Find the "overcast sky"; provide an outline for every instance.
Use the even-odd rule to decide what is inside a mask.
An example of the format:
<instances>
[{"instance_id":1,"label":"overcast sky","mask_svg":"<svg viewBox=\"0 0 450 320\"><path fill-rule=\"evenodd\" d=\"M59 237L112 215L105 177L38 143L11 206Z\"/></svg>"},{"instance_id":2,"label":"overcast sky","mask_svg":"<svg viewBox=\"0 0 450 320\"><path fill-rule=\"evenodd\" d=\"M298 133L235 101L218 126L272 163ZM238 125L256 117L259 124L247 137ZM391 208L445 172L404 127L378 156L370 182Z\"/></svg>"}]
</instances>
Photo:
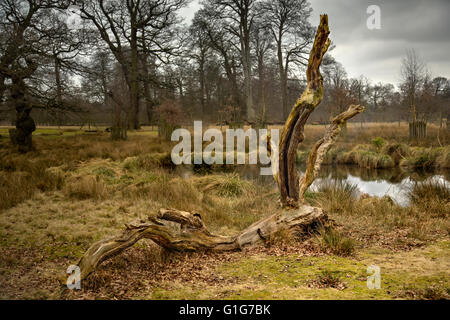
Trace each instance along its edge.
<instances>
[{"instance_id":1,"label":"overcast sky","mask_svg":"<svg viewBox=\"0 0 450 320\"><path fill-rule=\"evenodd\" d=\"M442 76L450 78L450 0L310 0L313 10L311 23L316 26L319 22L319 15L326 12L329 16L330 36L336 47L332 52L333 57L343 64L350 77L358 77L363 74L374 82L388 82L397 85L400 80L400 69L401 61L408 49L415 49L417 53L427 64L429 70L433 76ZM368 30L367 25L368 16L367 9L371 5L378 5L381 10L381 30ZM198 0L193 0L189 7L183 10L182 14L189 21L200 7Z\"/></svg>"}]
</instances>

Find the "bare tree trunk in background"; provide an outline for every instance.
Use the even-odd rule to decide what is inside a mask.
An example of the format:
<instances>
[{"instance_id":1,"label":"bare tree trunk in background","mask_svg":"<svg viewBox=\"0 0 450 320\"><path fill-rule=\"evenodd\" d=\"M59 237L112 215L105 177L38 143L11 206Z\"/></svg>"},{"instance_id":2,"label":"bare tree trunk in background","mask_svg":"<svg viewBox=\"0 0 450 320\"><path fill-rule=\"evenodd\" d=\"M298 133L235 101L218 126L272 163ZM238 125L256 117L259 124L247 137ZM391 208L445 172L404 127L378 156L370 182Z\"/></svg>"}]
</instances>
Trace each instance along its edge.
<instances>
[{"instance_id":1,"label":"bare tree trunk in background","mask_svg":"<svg viewBox=\"0 0 450 320\"><path fill-rule=\"evenodd\" d=\"M206 110L206 105L205 98L206 94L205 75L205 61L203 51L202 51L199 64L200 92L200 102L202 114L202 116L203 120L205 118Z\"/></svg>"},{"instance_id":2,"label":"bare tree trunk in background","mask_svg":"<svg viewBox=\"0 0 450 320\"><path fill-rule=\"evenodd\" d=\"M253 2L252 0L240 1L240 4L235 7L233 11L239 12L239 32L235 33L239 35L241 59L244 73L244 81L246 105L245 118L250 123L254 122L256 116L253 104L252 72L251 50L250 41L252 18L253 20L251 9ZM233 8L233 5L229 6Z\"/></svg>"},{"instance_id":3,"label":"bare tree trunk in background","mask_svg":"<svg viewBox=\"0 0 450 320\"><path fill-rule=\"evenodd\" d=\"M281 38L282 40L281 29L278 37L277 46L277 55L279 68L280 80L281 97L282 103L282 110L283 120L288 118L289 113L287 99L288 92L287 91L287 65L285 69L284 62L284 60L282 50L282 45Z\"/></svg>"},{"instance_id":4,"label":"bare tree trunk in background","mask_svg":"<svg viewBox=\"0 0 450 320\"><path fill-rule=\"evenodd\" d=\"M5 83L6 77L0 74L0 102L2 102L4 97L4 94L6 90L6 86Z\"/></svg>"},{"instance_id":5,"label":"bare tree trunk in background","mask_svg":"<svg viewBox=\"0 0 450 320\"><path fill-rule=\"evenodd\" d=\"M263 54L259 54L258 57L258 66L259 88L259 103L261 104L261 108L260 123L261 127L265 127L266 125L266 104L265 83L265 75L264 58Z\"/></svg>"},{"instance_id":6,"label":"bare tree trunk in background","mask_svg":"<svg viewBox=\"0 0 450 320\"><path fill-rule=\"evenodd\" d=\"M143 71L144 74L143 85L146 107L146 111L149 125L153 125L154 121L154 112L153 108L155 104L151 91L151 87L149 79L148 79L150 75L149 74L148 62L146 57L141 58Z\"/></svg>"},{"instance_id":7,"label":"bare tree trunk in background","mask_svg":"<svg viewBox=\"0 0 450 320\"><path fill-rule=\"evenodd\" d=\"M131 16L131 39L130 43L131 51L131 59L130 82L130 89L131 109L130 114L131 116L129 120L130 122L130 128L135 129L140 129L139 116L139 86L138 63L138 57L137 34L137 30L134 24L135 22L135 16L133 20L133 13Z\"/></svg>"},{"instance_id":8,"label":"bare tree trunk in background","mask_svg":"<svg viewBox=\"0 0 450 320\"><path fill-rule=\"evenodd\" d=\"M55 59L55 63L54 61L55 68L55 72L56 92L56 102L60 108L62 105L62 92L61 73L61 69L60 62L56 56Z\"/></svg>"},{"instance_id":9,"label":"bare tree trunk in background","mask_svg":"<svg viewBox=\"0 0 450 320\"><path fill-rule=\"evenodd\" d=\"M28 152L32 150L32 132L34 132L36 128L34 120L32 119L30 115L32 107L26 95L26 86L22 77L18 76L13 76L12 78L11 97L17 113L16 120L16 129L10 129L10 138L12 143L18 146L19 152L24 153Z\"/></svg>"}]
</instances>

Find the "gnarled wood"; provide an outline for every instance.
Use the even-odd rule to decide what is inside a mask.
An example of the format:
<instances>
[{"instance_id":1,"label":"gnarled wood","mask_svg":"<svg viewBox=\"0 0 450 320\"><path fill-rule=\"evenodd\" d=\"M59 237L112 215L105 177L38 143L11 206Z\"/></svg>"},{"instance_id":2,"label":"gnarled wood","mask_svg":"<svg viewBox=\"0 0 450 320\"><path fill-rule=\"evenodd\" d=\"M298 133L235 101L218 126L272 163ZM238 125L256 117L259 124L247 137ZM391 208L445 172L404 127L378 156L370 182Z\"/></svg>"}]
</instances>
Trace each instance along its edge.
<instances>
[{"instance_id":1,"label":"gnarled wood","mask_svg":"<svg viewBox=\"0 0 450 320\"><path fill-rule=\"evenodd\" d=\"M330 44L329 34L328 19L327 15L321 15L321 19L310 56L307 72L307 86L305 90L294 106L285 124L283 132L280 139L279 152L279 172L276 178L280 191L281 197L281 202L284 207L298 207L299 197L299 178L296 167L296 155L298 146L304 139L304 127L309 117L314 110L320 103L323 97L323 79L320 71L320 67L323 57L327 51Z\"/></svg>"},{"instance_id":2,"label":"gnarled wood","mask_svg":"<svg viewBox=\"0 0 450 320\"><path fill-rule=\"evenodd\" d=\"M299 232L305 232L314 224L326 221L327 217L321 209L304 205L299 210L288 210L267 217L253 224L235 236L221 236L210 233L204 226L200 215L173 209L161 209L156 217L152 217L147 221L141 221L136 223L128 224L122 234L93 244L86 252L78 263L81 273L81 279L85 279L105 260L120 253L142 239L150 239L163 248L173 251L198 251L202 250L219 251L229 251L238 250L246 246L256 244L269 238L281 230L291 230Z\"/></svg>"},{"instance_id":3,"label":"gnarled wood","mask_svg":"<svg viewBox=\"0 0 450 320\"><path fill-rule=\"evenodd\" d=\"M338 137L342 128L349 119L364 111L364 107L357 105L351 105L347 110L334 118L331 125L327 130L323 138L316 142L309 156L305 172L300 181L299 188L299 199L301 203L304 203L304 194L316 178L319 172L322 163L327 153Z\"/></svg>"}]
</instances>

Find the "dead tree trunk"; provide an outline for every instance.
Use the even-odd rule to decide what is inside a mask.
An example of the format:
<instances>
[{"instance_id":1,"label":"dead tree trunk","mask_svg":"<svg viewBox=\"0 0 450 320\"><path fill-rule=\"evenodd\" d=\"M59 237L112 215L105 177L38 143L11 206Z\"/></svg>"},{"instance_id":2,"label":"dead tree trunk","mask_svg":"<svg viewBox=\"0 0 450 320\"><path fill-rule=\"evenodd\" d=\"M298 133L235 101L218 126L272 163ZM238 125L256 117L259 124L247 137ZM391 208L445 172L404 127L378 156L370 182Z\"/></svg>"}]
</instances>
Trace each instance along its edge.
<instances>
[{"instance_id":1,"label":"dead tree trunk","mask_svg":"<svg viewBox=\"0 0 450 320\"><path fill-rule=\"evenodd\" d=\"M309 117L314 110L320 103L323 97L323 78L320 72L320 67L323 57L327 51L330 44L329 36L328 20L327 15L322 15L321 20L310 56L307 71L307 86L301 97L297 101L286 121L283 132L281 136L279 148L279 173L276 178L281 194L281 203L285 206L297 207L299 202L299 178L296 166L296 155L299 144L304 140L304 127Z\"/></svg>"},{"instance_id":2,"label":"dead tree trunk","mask_svg":"<svg viewBox=\"0 0 450 320\"><path fill-rule=\"evenodd\" d=\"M306 121L316 106L320 103L323 94L322 79L319 69L323 57L329 45L328 36L329 32L327 15L322 15L315 42L310 57L307 76L308 80L308 85L305 91L294 107L286 123L280 144L280 171L276 178L280 190L283 209L255 223L234 236L223 236L211 234L203 224L200 214L185 212L173 209L161 209L157 215L149 217L149 221L142 221L128 225L121 235L97 242L90 247L78 263L81 273L81 279L85 279L90 274L105 260L120 253L142 239L150 239L160 246L172 251L197 251L201 250L222 251L238 250L245 246L253 245L264 241L280 231L287 230L303 233L308 233L319 224L327 221L327 215L321 208L317 208L306 205L303 200L304 193L314 180L326 153L336 139L342 127L348 119L363 111L364 107L352 106L346 111L334 119L332 124L323 138L317 142L310 155L305 175L299 180L295 165L295 153L299 144L303 139L303 132Z\"/></svg>"}]
</instances>

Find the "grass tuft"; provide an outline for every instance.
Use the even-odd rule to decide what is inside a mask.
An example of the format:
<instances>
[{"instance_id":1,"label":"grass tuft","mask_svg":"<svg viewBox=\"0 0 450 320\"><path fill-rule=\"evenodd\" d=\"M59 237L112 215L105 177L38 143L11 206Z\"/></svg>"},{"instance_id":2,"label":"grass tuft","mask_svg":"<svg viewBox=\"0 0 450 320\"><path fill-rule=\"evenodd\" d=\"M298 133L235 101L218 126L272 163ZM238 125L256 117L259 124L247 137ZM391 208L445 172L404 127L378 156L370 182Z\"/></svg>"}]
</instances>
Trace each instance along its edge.
<instances>
[{"instance_id":1,"label":"grass tuft","mask_svg":"<svg viewBox=\"0 0 450 320\"><path fill-rule=\"evenodd\" d=\"M63 189L64 194L68 197L77 199L81 200L90 199L104 199L108 194L108 190L106 186L102 180L98 177L87 175L89 176L74 177L70 178L66 183Z\"/></svg>"},{"instance_id":2,"label":"grass tuft","mask_svg":"<svg viewBox=\"0 0 450 320\"><path fill-rule=\"evenodd\" d=\"M426 181L421 183L415 183L411 188L408 193L411 204L415 205L420 210L432 216L440 217L444 218L448 217L450 210L450 187L447 182Z\"/></svg>"},{"instance_id":3,"label":"grass tuft","mask_svg":"<svg viewBox=\"0 0 450 320\"><path fill-rule=\"evenodd\" d=\"M322 249L326 251L331 251L333 254L341 256L348 256L352 255L355 249L355 244L353 240L348 238L344 236L338 231L330 227L324 227L319 231L319 235L317 237L318 242Z\"/></svg>"},{"instance_id":4,"label":"grass tuft","mask_svg":"<svg viewBox=\"0 0 450 320\"><path fill-rule=\"evenodd\" d=\"M344 290L347 287L345 283L341 281L341 279L339 273L326 270L324 270L314 279L309 281L308 283L308 287L313 288L323 289L328 288L332 288L340 290Z\"/></svg>"}]
</instances>

